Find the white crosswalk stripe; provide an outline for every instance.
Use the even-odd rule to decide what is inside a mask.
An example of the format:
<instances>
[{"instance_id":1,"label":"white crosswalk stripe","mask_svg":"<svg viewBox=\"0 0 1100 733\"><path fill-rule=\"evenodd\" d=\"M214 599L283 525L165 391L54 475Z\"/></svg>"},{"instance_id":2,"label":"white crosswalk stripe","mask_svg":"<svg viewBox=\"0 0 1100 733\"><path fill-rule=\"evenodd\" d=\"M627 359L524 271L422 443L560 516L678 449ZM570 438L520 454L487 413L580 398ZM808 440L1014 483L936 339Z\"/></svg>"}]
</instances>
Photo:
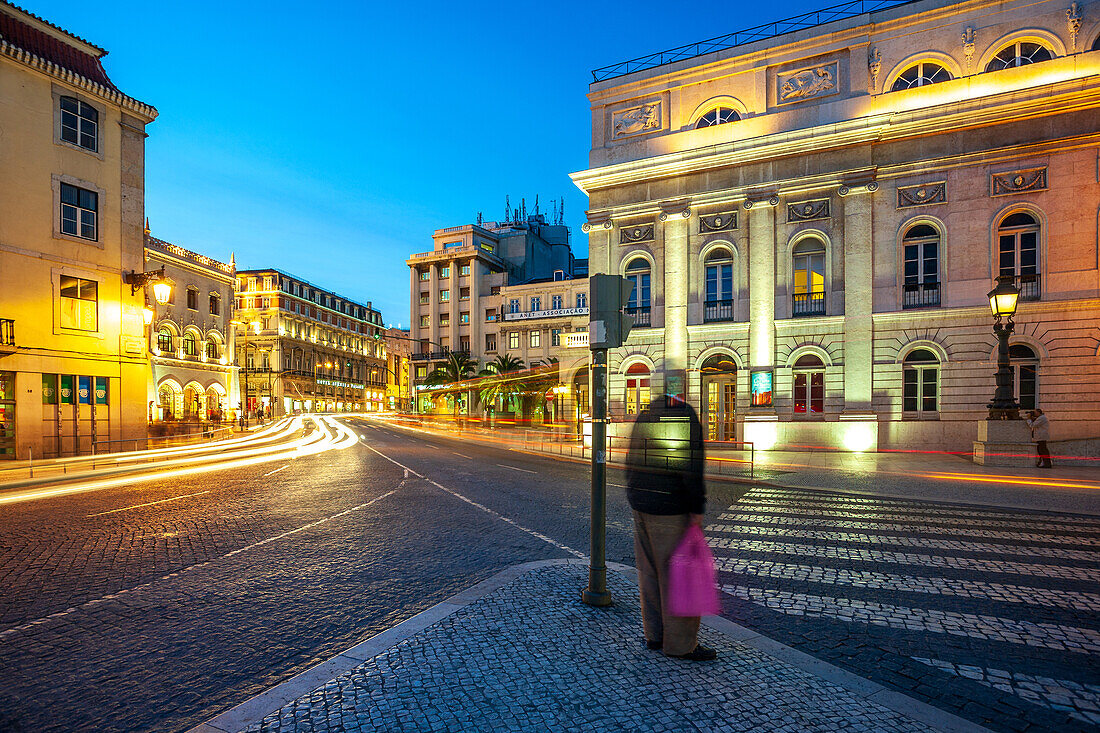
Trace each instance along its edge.
<instances>
[{"instance_id":1,"label":"white crosswalk stripe","mask_svg":"<svg viewBox=\"0 0 1100 733\"><path fill-rule=\"evenodd\" d=\"M853 518L863 520L874 520L882 522L911 521L922 518L921 513L889 513L878 511L871 513L850 508L806 506L801 506L795 502L754 501L752 509L744 512L750 514L771 515L776 513L791 514L813 517L824 517ZM1078 526L1055 522L998 520L985 518L981 515L967 516L960 516L956 513L943 513L938 515L931 511L927 515L927 524L931 526L942 524L952 525L1017 527L1031 530L1044 529L1063 531L1075 531L1081 529Z\"/></svg>"}]
</instances>

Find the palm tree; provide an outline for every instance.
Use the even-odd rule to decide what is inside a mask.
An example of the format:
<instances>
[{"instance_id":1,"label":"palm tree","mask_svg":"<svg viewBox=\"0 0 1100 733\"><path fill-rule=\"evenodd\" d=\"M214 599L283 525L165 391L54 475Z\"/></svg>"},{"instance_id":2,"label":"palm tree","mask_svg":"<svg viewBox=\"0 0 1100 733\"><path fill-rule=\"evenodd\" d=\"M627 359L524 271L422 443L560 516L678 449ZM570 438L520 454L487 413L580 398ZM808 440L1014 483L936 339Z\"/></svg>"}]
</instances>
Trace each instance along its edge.
<instances>
[{"instance_id":1,"label":"palm tree","mask_svg":"<svg viewBox=\"0 0 1100 733\"><path fill-rule=\"evenodd\" d=\"M461 381L473 375L477 367L477 362L464 353L449 352L445 362L430 373L424 383L433 386Z\"/></svg>"},{"instance_id":2,"label":"palm tree","mask_svg":"<svg viewBox=\"0 0 1100 733\"><path fill-rule=\"evenodd\" d=\"M481 373L483 376L500 375L524 370L526 368L523 360L508 354L499 354L493 361L486 364L486 368Z\"/></svg>"}]
</instances>

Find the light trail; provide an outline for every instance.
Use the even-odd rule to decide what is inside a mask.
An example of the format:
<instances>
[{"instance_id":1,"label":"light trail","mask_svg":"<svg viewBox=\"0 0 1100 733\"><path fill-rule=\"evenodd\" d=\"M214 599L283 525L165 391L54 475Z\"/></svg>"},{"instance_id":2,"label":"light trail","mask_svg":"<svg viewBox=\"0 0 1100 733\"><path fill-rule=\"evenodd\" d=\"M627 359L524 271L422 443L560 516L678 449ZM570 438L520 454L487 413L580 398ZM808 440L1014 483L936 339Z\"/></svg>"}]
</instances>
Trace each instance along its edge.
<instances>
[{"instance_id":1,"label":"light trail","mask_svg":"<svg viewBox=\"0 0 1100 733\"><path fill-rule=\"evenodd\" d=\"M207 494L211 491L205 491L189 494L156 501L143 503L130 506L87 515L88 518L101 516L105 515L159 504L178 500L183 498L187 498Z\"/></svg>"},{"instance_id":2,"label":"light trail","mask_svg":"<svg viewBox=\"0 0 1100 733\"><path fill-rule=\"evenodd\" d=\"M263 477L268 477L288 468L290 464L288 464L279 468L264 474Z\"/></svg>"}]
</instances>

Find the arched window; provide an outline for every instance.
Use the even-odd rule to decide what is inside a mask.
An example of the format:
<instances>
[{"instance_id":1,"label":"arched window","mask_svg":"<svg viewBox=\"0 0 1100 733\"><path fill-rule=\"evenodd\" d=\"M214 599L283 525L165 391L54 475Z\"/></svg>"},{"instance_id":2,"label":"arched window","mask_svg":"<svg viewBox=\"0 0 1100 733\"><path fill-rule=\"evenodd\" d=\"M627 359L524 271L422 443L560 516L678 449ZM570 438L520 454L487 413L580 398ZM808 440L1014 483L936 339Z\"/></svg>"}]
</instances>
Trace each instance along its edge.
<instances>
[{"instance_id":1,"label":"arched window","mask_svg":"<svg viewBox=\"0 0 1100 733\"><path fill-rule=\"evenodd\" d=\"M208 337L206 344L206 355L209 360L217 360L220 356L220 349L218 341L212 337Z\"/></svg>"},{"instance_id":2,"label":"arched window","mask_svg":"<svg viewBox=\"0 0 1100 733\"><path fill-rule=\"evenodd\" d=\"M183 347L185 356L194 357L198 357L198 344L196 336L193 331L187 331L183 337Z\"/></svg>"},{"instance_id":3,"label":"arched window","mask_svg":"<svg viewBox=\"0 0 1100 733\"><path fill-rule=\"evenodd\" d=\"M935 354L928 349L918 348L910 352L904 359L903 374L903 411L917 417L936 414L938 410L938 380L939 362Z\"/></svg>"},{"instance_id":4,"label":"arched window","mask_svg":"<svg viewBox=\"0 0 1100 733\"><path fill-rule=\"evenodd\" d=\"M903 309L940 306L939 261L939 232L933 227L927 224L917 224L907 230L903 238L904 279L903 290Z\"/></svg>"},{"instance_id":5,"label":"arched window","mask_svg":"<svg viewBox=\"0 0 1100 733\"><path fill-rule=\"evenodd\" d=\"M1014 394L1017 395L1020 408L1027 410L1036 409L1038 404L1037 383L1038 358L1033 349L1023 344L1012 344L1009 348L1009 356L1013 374Z\"/></svg>"},{"instance_id":6,"label":"arched window","mask_svg":"<svg viewBox=\"0 0 1100 733\"><path fill-rule=\"evenodd\" d=\"M938 63L930 61L922 61L908 68L899 75L891 87L891 91L900 91L914 87L928 85L951 80L952 76L946 68Z\"/></svg>"},{"instance_id":7,"label":"arched window","mask_svg":"<svg viewBox=\"0 0 1100 733\"><path fill-rule=\"evenodd\" d=\"M1094 41L1092 45L1090 50L1095 51L1100 51L1100 35Z\"/></svg>"},{"instance_id":8,"label":"arched window","mask_svg":"<svg viewBox=\"0 0 1100 733\"><path fill-rule=\"evenodd\" d=\"M1018 212L1006 216L998 225L998 275L1012 276L1020 293L1019 299L1023 301L1034 301L1040 299L1041 293L1039 258L1039 224L1031 214L1024 212Z\"/></svg>"},{"instance_id":9,"label":"arched window","mask_svg":"<svg viewBox=\"0 0 1100 733\"><path fill-rule=\"evenodd\" d=\"M177 408L176 403L176 392L172 386L166 383L161 385L158 391L158 404L160 411L162 420L176 417Z\"/></svg>"},{"instance_id":10,"label":"arched window","mask_svg":"<svg viewBox=\"0 0 1100 733\"><path fill-rule=\"evenodd\" d=\"M702 417L706 427L708 440L735 440L736 418L737 365L729 354L714 354L706 359L701 366L700 371L702 385Z\"/></svg>"},{"instance_id":11,"label":"arched window","mask_svg":"<svg viewBox=\"0 0 1100 733\"><path fill-rule=\"evenodd\" d=\"M169 353L174 351L173 344L173 334L170 328L163 326L158 329L157 340L158 350Z\"/></svg>"},{"instance_id":12,"label":"arched window","mask_svg":"<svg viewBox=\"0 0 1100 733\"><path fill-rule=\"evenodd\" d=\"M732 252L724 248L718 248L708 254L705 263L705 294L704 321L734 321L733 262Z\"/></svg>"},{"instance_id":13,"label":"arched window","mask_svg":"<svg viewBox=\"0 0 1100 733\"><path fill-rule=\"evenodd\" d=\"M626 383L625 408L627 416L634 415L648 407L651 399L650 384L650 371L645 364L638 363L628 367L626 374L627 378Z\"/></svg>"},{"instance_id":14,"label":"arched window","mask_svg":"<svg viewBox=\"0 0 1100 733\"><path fill-rule=\"evenodd\" d=\"M825 243L817 237L810 237L797 244L792 252L793 290L792 314L796 317L805 316L824 315L826 311L825 296Z\"/></svg>"},{"instance_id":15,"label":"arched window","mask_svg":"<svg viewBox=\"0 0 1100 733\"><path fill-rule=\"evenodd\" d=\"M627 263L626 271L626 279L632 282L634 287L629 298L626 314L634 316L634 327L651 326L650 295L651 274L649 262L641 257L637 257Z\"/></svg>"},{"instance_id":16,"label":"arched window","mask_svg":"<svg viewBox=\"0 0 1100 733\"><path fill-rule=\"evenodd\" d=\"M1001 49L990 61L986 67L986 71L996 71L1011 67L1017 67L1048 60L1053 59L1053 51L1042 44L1030 41L1016 41Z\"/></svg>"},{"instance_id":17,"label":"arched window","mask_svg":"<svg viewBox=\"0 0 1100 733\"><path fill-rule=\"evenodd\" d=\"M824 387L825 365L819 357L810 353L799 358L794 365L793 405L795 415L819 415L824 413Z\"/></svg>"},{"instance_id":18,"label":"arched window","mask_svg":"<svg viewBox=\"0 0 1100 733\"><path fill-rule=\"evenodd\" d=\"M740 118L739 114L733 109L728 107L718 107L700 117L695 124L695 129L697 129L738 121Z\"/></svg>"}]
</instances>

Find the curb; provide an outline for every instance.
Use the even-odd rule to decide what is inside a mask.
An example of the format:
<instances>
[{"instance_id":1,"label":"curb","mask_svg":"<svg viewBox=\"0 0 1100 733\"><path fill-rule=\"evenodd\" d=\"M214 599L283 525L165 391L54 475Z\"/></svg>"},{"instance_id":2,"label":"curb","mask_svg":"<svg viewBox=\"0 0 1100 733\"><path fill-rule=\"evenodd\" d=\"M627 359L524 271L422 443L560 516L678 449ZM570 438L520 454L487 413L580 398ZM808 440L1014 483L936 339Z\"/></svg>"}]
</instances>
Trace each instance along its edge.
<instances>
[{"instance_id":1,"label":"curb","mask_svg":"<svg viewBox=\"0 0 1100 733\"><path fill-rule=\"evenodd\" d=\"M404 641L530 571L556 565L587 565L588 559L549 559L513 565L394 626L190 729L185 733L235 733L258 722L287 704L321 687L331 680ZM989 729L861 677L748 629L720 616L704 617L703 625L737 643L764 653L782 662L843 688L859 698L875 704L944 733L992 733ZM631 566L608 562L607 567L623 574L636 585L638 572Z\"/></svg>"}]
</instances>

